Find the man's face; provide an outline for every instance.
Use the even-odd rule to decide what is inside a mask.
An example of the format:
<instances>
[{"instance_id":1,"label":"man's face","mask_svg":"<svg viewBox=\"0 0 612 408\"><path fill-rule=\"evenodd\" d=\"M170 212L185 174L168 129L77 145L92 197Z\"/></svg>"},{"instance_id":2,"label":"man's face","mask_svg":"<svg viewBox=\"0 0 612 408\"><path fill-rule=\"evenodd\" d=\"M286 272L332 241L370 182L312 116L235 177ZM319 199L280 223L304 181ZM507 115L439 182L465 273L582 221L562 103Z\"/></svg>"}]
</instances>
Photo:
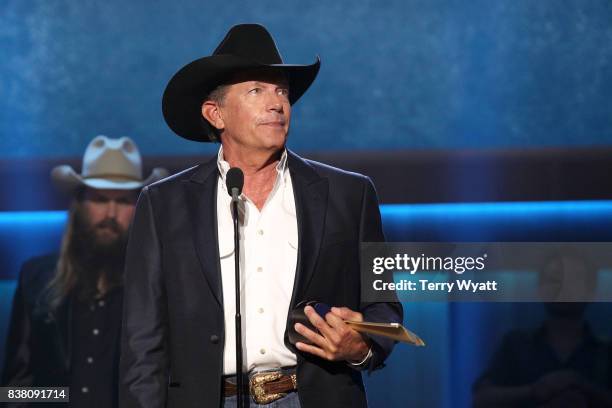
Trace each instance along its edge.
<instances>
[{"instance_id":1,"label":"man's face","mask_svg":"<svg viewBox=\"0 0 612 408\"><path fill-rule=\"evenodd\" d=\"M83 211L83 215L95 237L97 243L103 245L107 245L117 240L122 234L126 234L133 216L137 195L136 190L104 190L87 188L84 193L82 207Z\"/></svg>"},{"instance_id":2,"label":"man's face","mask_svg":"<svg viewBox=\"0 0 612 408\"><path fill-rule=\"evenodd\" d=\"M285 144L289 130L291 111L289 96L288 82L282 73L277 71L243 73L238 76L227 86L224 98L219 106L219 113L223 130L222 137L222 143L236 149L273 151L281 149Z\"/></svg>"}]
</instances>

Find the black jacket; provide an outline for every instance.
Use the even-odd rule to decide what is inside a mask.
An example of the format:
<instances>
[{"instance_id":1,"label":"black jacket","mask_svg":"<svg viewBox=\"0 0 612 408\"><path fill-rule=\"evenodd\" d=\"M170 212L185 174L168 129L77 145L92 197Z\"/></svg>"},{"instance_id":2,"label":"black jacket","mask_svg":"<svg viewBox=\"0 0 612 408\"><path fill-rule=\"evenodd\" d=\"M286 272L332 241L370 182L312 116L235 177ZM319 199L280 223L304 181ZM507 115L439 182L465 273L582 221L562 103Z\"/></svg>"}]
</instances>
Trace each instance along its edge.
<instances>
[{"instance_id":1,"label":"black jacket","mask_svg":"<svg viewBox=\"0 0 612 408\"><path fill-rule=\"evenodd\" d=\"M46 307L42 297L45 289L54 274L57 261L57 255L48 255L30 259L23 264L15 294L6 345L5 361L2 376L2 386L67 386L69 379L68 373L70 361L69 350L69 334L70 320L68 303L64 303L55 312Z\"/></svg>"},{"instance_id":2,"label":"black jacket","mask_svg":"<svg viewBox=\"0 0 612 408\"><path fill-rule=\"evenodd\" d=\"M145 188L139 198L128 245L122 341L120 407L127 408L220 407L224 338L224 317L217 234L216 209L217 167L215 159ZM375 189L367 177L303 159L289 151L288 166L292 179L297 212L299 245L295 282L290 308L303 300L318 300L331 305L343 305L362 312L369 321L402 322L402 309L399 303L364 304L360 300L359 243L363 241L384 241ZM361 373L342 362L329 362L299 351L289 344L285 334L285 342L298 356L297 375L298 393L302 408L363 407L367 405ZM376 339L369 369L380 368L393 347L392 341Z\"/></svg>"},{"instance_id":3,"label":"black jacket","mask_svg":"<svg viewBox=\"0 0 612 408\"><path fill-rule=\"evenodd\" d=\"M31 259L22 266L13 302L13 306L6 346L5 362L2 377L2 386L59 387L71 386L71 365L73 329L73 303L70 296L55 310L51 309L46 301L46 288L56 272L57 255L49 255ZM100 373L100 375L111 375L110 383L114 385L114 394L109 396L115 407L117 403L118 357L113 363L113 369L111 374ZM27 403L6 405L12 407L40 406L38 403ZM67 403L44 403L44 407L67 407ZM119 344L117 340L113 346L117 357ZM99 404L105 404L102 400Z\"/></svg>"}]
</instances>

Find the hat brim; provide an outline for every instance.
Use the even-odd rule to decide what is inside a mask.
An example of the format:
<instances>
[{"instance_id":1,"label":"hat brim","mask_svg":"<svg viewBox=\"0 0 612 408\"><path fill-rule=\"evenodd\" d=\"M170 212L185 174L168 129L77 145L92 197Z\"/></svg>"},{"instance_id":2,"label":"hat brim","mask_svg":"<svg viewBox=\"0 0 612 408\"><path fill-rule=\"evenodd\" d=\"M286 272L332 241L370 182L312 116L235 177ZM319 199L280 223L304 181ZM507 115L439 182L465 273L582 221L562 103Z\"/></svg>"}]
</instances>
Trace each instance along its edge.
<instances>
[{"instance_id":1,"label":"hat brim","mask_svg":"<svg viewBox=\"0 0 612 408\"><path fill-rule=\"evenodd\" d=\"M251 69L262 69L269 68L280 69L286 74L289 81L289 98L292 105L302 96L314 81L320 68L320 60L318 56L312 65L276 64L267 65L232 55L215 55L196 60L181 68L170 80L165 89L162 100L162 110L164 118L169 127L178 135L186 139L203 142L210 142L213 130L210 124L202 117L201 110L203 99L211 91L235 73Z\"/></svg>"},{"instance_id":2,"label":"hat brim","mask_svg":"<svg viewBox=\"0 0 612 408\"><path fill-rule=\"evenodd\" d=\"M133 190L140 189L145 186L160 180L168 175L168 171L163 168L154 168L149 176L145 179L141 181L137 180L129 180L119 177L98 178L94 177L89 178L85 178L78 174L70 165L60 165L52 169L51 174L51 178L55 186L61 191L67 193L73 193L77 188L84 187L88 187L96 189L109 190Z\"/></svg>"}]
</instances>

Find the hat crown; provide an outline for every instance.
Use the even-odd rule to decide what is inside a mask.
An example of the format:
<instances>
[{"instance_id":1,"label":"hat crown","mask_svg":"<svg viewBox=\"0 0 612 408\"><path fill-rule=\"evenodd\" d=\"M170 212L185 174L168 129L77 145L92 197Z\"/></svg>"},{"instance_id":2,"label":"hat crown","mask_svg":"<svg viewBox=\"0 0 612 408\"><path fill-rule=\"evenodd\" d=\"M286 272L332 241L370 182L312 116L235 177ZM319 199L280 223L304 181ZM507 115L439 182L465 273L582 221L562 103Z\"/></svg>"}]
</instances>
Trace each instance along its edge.
<instances>
[{"instance_id":1,"label":"hat crown","mask_svg":"<svg viewBox=\"0 0 612 408\"><path fill-rule=\"evenodd\" d=\"M213 53L213 55L232 55L252 60L264 64L283 64L282 58L274 41L271 35L266 28L258 24L240 24L232 27L228 32L225 37Z\"/></svg>"},{"instance_id":2,"label":"hat crown","mask_svg":"<svg viewBox=\"0 0 612 408\"><path fill-rule=\"evenodd\" d=\"M113 177L137 180L142 180L142 163L140 154L138 149L134 142L128 137L122 137L118 139L112 139L102 135L94 138L89 144L84 154L82 168L82 176L85 178L106 178Z\"/></svg>"}]
</instances>

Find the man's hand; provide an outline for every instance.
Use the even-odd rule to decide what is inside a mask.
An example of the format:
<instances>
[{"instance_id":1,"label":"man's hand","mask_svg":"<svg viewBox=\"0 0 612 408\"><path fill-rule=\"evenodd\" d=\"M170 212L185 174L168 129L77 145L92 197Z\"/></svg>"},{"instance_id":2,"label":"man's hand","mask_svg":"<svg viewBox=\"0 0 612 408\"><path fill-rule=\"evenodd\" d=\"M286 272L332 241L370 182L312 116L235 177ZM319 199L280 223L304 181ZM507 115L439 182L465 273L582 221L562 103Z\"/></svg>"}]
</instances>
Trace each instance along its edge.
<instances>
[{"instance_id":1,"label":"man's hand","mask_svg":"<svg viewBox=\"0 0 612 408\"><path fill-rule=\"evenodd\" d=\"M307 317L319 333L311 330L305 326L299 323L295 323L295 330L300 334L312 342L312 345L299 342L295 343L298 350L312 354L324 359L332 361L339 361L360 362L367 356L370 346L367 338L347 325L343 320L359 321L363 321L363 317L361 313L353 311L346 307L332 307L330 312L326 315L324 320L311 306L306 306L304 310Z\"/></svg>"}]
</instances>

